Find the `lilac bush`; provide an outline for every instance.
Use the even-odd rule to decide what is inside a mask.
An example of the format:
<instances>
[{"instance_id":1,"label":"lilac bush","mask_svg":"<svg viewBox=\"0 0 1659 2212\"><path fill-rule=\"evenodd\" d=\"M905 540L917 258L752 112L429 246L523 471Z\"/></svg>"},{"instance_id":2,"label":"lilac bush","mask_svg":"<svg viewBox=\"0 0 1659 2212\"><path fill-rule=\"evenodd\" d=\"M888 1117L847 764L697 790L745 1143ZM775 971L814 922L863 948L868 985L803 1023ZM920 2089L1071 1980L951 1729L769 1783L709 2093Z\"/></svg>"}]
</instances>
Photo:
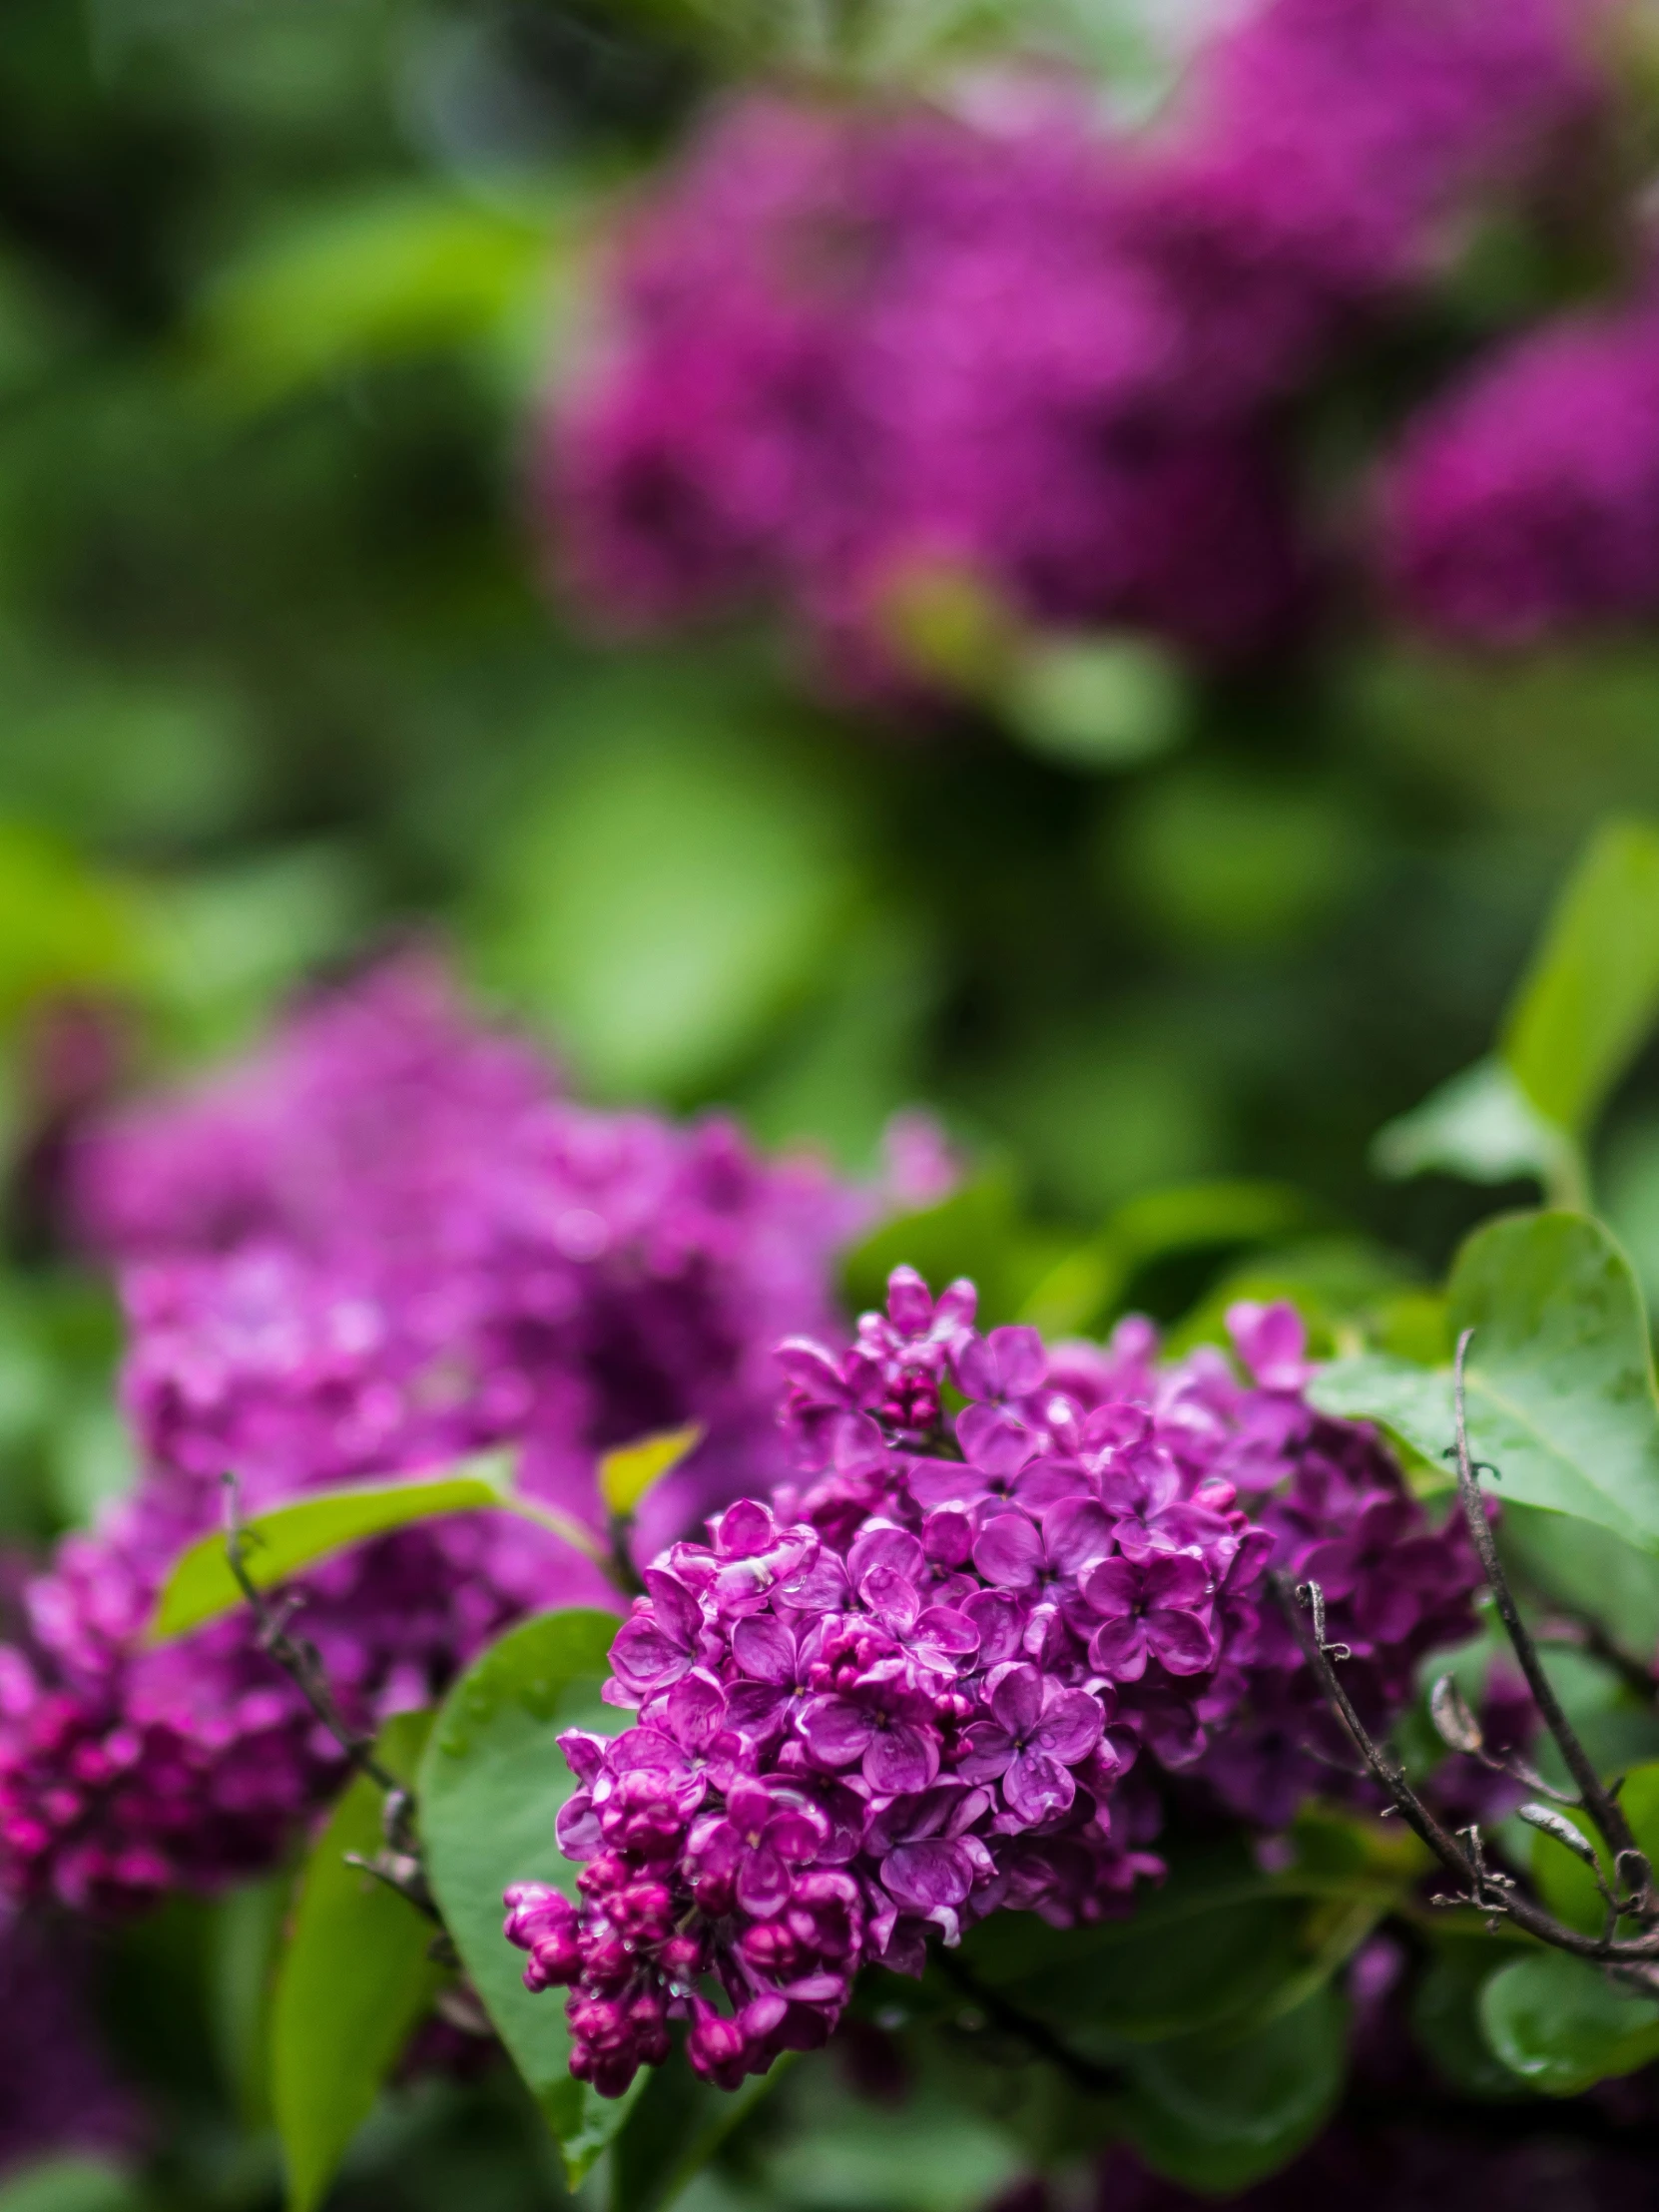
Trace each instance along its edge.
<instances>
[{"instance_id":1,"label":"lilac bush","mask_svg":"<svg viewBox=\"0 0 1659 2212\"><path fill-rule=\"evenodd\" d=\"M1272 0L1212 44L1167 125L1139 140L1105 138L1080 95L1008 85L963 113L753 98L720 112L623 229L610 266L603 332L585 372L554 407L541 470L542 501L577 593L614 620L658 623L782 591L843 683L890 682L906 591L933 575L967 576L1020 619L1055 625L1136 625L1213 660L1253 652L1284 636L1304 601L1312 562L1278 414L1361 317L1430 274L1459 218L1537 174L1603 95L1586 53L1587 11L1553 0Z\"/></svg>"},{"instance_id":2,"label":"lilac bush","mask_svg":"<svg viewBox=\"0 0 1659 2212\"><path fill-rule=\"evenodd\" d=\"M1029 1327L974 1331L975 1290L959 1281L936 1299L903 1267L845 1355L801 1337L781 1349L797 1479L714 1518L710 1545L680 1541L661 1554L613 1647L608 1700L639 1715L616 1739L573 1730L560 1740L578 1784L558 1823L561 1848L582 1863L580 1908L540 1882L509 1891L506 1935L529 1953L528 1986L569 1985L574 2072L611 2096L667 2052L669 2019L686 2018L691 2063L723 2086L828 2037L865 1960L919 1972L929 1932L950 1943L993 1910L1033 1911L1062 1927L1126 1909L1135 1881L1161 1872L1152 1845L1168 1789L1208 1792L1251 1821L1273 1828L1331 1771L1316 1762L1319 1698L1287 1623L1262 1597L1269 1565L1326 1583L1332 1632L1352 1647L1348 1688L1374 1722L1392 1718L1426 1649L1467 1637L1478 1570L1460 1522L1433 1529L1371 1433L1308 1407L1302 1327L1292 1308L1236 1307L1230 1320L1250 1381L1210 1348L1161 1364L1150 1325L1127 1320L1107 1346L1046 1346ZM731 2006L718 2011L699 1986L712 1974Z\"/></svg>"},{"instance_id":3,"label":"lilac bush","mask_svg":"<svg viewBox=\"0 0 1659 2212\"><path fill-rule=\"evenodd\" d=\"M771 1346L790 1328L834 1329L829 1261L873 1203L807 1160L763 1163L729 1122L676 1127L646 1114L598 1114L571 1103L530 1048L477 1028L426 962L395 963L303 1012L266 1053L195 1093L123 1115L86 1140L77 1183L83 1234L117 1263L131 1332L121 1391L144 1461L138 1486L89 1533L71 1534L26 1591L27 1639L0 1651L0 1874L8 1893L109 1908L271 1864L297 1820L339 1782L340 1755L241 1618L153 1650L141 1638L163 1574L181 1548L221 1519L221 1474L234 1469L249 1509L310 1486L444 1462L483 1446L513 1446L523 1487L597 1525L596 1452L688 1418L707 1424L706 1441L654 1496L641 1533L648 1551L741 1488L785 1471L771 1411ZM616 1600L597 1567L556 1538L507 1515L471 1514L364 1544L303 1577L303 1622L350 1717L361 1726L431 1702L464 1661L527 1609Z\"/></svg>"}]
</instances>

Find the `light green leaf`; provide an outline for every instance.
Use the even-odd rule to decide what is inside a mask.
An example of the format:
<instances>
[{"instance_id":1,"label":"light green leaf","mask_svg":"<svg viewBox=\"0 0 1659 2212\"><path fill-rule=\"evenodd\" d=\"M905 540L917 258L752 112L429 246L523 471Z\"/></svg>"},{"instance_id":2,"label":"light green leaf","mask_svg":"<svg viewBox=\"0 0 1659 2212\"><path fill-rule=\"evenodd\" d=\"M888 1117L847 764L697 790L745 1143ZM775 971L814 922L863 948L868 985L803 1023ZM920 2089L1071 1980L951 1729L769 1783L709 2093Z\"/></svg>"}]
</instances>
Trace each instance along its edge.
<instances>
[{"instance_id":1,"label":"light green leaf","mask_svg":"<svg viewBox=\"0 0 1659 2212\"><path fill-rule=\"evenodd\" d=\"M366 1777L357 1777L341 1799L301 1874L290 1936L279 1963L272 2017L272 2103L287 2173L288 2212L312 2212L437 1988L442 1975L428 1955L435 1930L421 1914L373 1877L344 1863L347 1852L370 1857L382 1846L382 1794ZM402 1779L411 1776L432 1721L430 1714L406 1714L386 1724L376 1748L384 1764Z\"/></svg>"},{"instance_id":2,"label":"light green leaf","mask_svg":"<svg viewBox=\"0 0 1659 2212\"><path fill-rule=\"evenodd\" d=\"M1534 1831L1531 1848L1531 1874L1544 1902L1558 1918L1588 1933L1600 1933L1604 1920L1604 1907L1589 1867L1571 1850L1545 1833ZM1624 1778L1618 1801L1639 1847L1652 1861L1659 1862L1659 1762L1633 1768ZM1560 1816L1598 1847L1605 1878L1611 1876L1604 1845L1587 1817L1572 1808L1559 1808Z\"/></svg>"},{"instance_id":3,"label":"light green leaf","mask_svg":"<svg viewBox=\"0 0 1659 2212\"><path fill-rule=\"evenodd\" d=\"M703 1424L694 1422L674 1429L653 1434L604 1454L599 1463L599 1489L602 1500L610 1514L624 1517L632 1514L653 1484L697 1448L705 1432Z\"/></svg>"},{"instance_id":4,"label":"light green leaf","mask_svg":"<svg viewBox=\"0 0 1659 2212\"><path fill-rule=\"evenodd\" d=\"M1346 2004L1335 1990L1325 1985L1299 2007L1245 2033L1214 2032L1156 2044L1133 2059L1134 2088L1125 2104L1125 2125L1138 2150L1156 2170L1195 2189L1234 2192L1288 2163L1323 2126L1341 2091L1346 2055Z\"/></svg>"},{"instance_id":5,"label":"light green leaf","mask_svg":"<svg viewBox=\"0 0 1659 2212\"><path fill-rule=\"evenodd\" d=\"M0 2187L0 2212L141 2212L149 2200L138 2179L111 2160L89 2152L69 2152L26 2165L9 2175Z\"/></svg>"},{"instance_id":6,"label":"light green leaf","mask_svg":"<svg viewBox=\"0 0 1659 2212\"><path fill-rule=\"evenodd\" d=\"M245 1567L257 1588L271 1588L304 1566L365 1539L417 1521L464 1510L513 1505L506 1487L511 1462L502 1454L486 1454L465 1463L465 1471L314 1491L268 1507L245 1522ZM232 1610L245 1601L226 1557L225 1537L217 1532L197 1540L176 1561L161 1592L150 1632L153 1641L178 1637Z\"/></svg>"},{"instance_id":7,"label":"light green leaf","mask_svg":"<svg viewBox=\"0 0 1659 2212\"><path fill-rule=\"evenodd\" d=\"M707 1093L830 973L861 900L844 779L805 737L796 716L735 686L644 665L562 713L560 758L547 786L527 797L497 872L490 966L528 1012L550 1024L590 1085L611 1096Z\"/></svg>"},{"instance_id":8,"label":"light green leaf","mask_svg":"<svg viewBox=\"0 0 1659 2212\"><path fill-rule=\"evenodd\" d=\"M998 702L1011 730L1033 753L1082 769L1119 771L1136 767L1173 749L1181 741L1192 709L1181 663L1155 643L1132 637L1044 637L1034 638L1016 650Z\"/></svg>"},{"instance_id":9,"label":"light green leaf","mask_svg":"<svg viewBox=\"0 0 1659 2212\"><path fill-rule=\"evenodd\" d=\"M420 1774L421 1834L429 1879L471 1982L564 2151L573 2187L613 2136L628 2111L628 2100L604 2100L568 2074L569 2040L560 1990L531 1994L522 1983L523 1956L501 1935L503 1891L516 1880L554 1883L574 1898L577 1868L560 1853L554 1833L557 1814L576 1786L555 1739L571 1726L613 1733L627 1717L599 1700L618 1620L597 1610L571 1609L536 1617L512 1631L475 1662L449 1693L432 1733Z\"/></svg>"},{"instance_id":10,"label":"light green leaf","mask_svg":"<svg viewBox=\"0 0 1659 2212\"><path fill-rule=\"evenodd\" d=\"M198 321L197 342L214 385L240 405L258 407L364 362L424 352L490 336L546 281L553 247L547 210L516 213L428 187L381 194L288 224L227 272L213 289Z\"/></svg>"},{"instance_id":11,"label":"light green leaf","mask_svg":"<svg viewBox=\"0 0 1659 2212\"><path fill-rule=\"evenodd\" d=\"M1371 1161L1378 1173L1397 1181L1436 1170L1488 1185L1532 1176L1552 1189L1578 1169L1573 1139L1539 1112L1503 1061L1488 1057L1439 1086L1418 1107L1384 1125L1372 1144Z\"/></svg>"},{"instance_id":12,"label":"light green leaf","mask_svg":"<svg viewBox=\"0 0 1659 2212\"><path fill-rule=\"evenodd\" d=\"M1659 2003L1621 1990L1595 1965L1562 1952L1549 1951L1519 1959L1501 1969L1483 1986L1478 2004L1482 2028L1494 2053L1514 2073L1546 2095L1575 2095L1602 2079L1631 2072L1659 2055Z\"/></svg>"},{"instance_id":13,"label":"light green leaf","mask_svg":"<svg viewBox=\"0 0 1659 2212\"><path fill-rule=\"evenodd\" d=\"M1596 834L1566 884L1505 1019L1501 1056L1536 1111L1558 1126L1582 1138L1659 1014L1659 830L1640 822L1612 822Z\"/></svg>"},{"instance_id":14,"label":"light green leaf","mask_svg":"<svg viewBox=\"0 0 1659 2212\"><path fill-rule=\"evenodd\" d=\"M1563 1211L1503 1217L1476 1230L1459 1252L1447 1290L1450 1334L1474 1329L1467 1368L1467 1409L1471 1451L1500 1470L1502 1497L1595 1522L1649 1552L1659 1551L1659 1414L1646 1318L1630 1266L1606 1231L1591 1218ZM1430 1463L1440 1465L1454 1433L1450 1368L1430 1370L1380 1354L1332 1361L1310 1385L1313 1401L1332 1413L1381 1421Z\"/></svg>"}]
</instances>

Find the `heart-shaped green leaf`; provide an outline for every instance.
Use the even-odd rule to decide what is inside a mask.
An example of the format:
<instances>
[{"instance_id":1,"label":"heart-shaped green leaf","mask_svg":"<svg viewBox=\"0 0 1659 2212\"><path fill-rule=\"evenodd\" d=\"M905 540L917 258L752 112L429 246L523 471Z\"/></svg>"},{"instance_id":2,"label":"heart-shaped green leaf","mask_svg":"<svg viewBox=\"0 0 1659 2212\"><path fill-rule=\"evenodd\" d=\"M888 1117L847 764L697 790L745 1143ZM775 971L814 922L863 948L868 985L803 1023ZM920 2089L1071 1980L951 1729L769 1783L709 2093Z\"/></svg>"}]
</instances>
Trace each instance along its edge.
<instances>
[{"instance_id":1,"label":"heart-shaped green leaf","mask_svg":"<svg viewBox=\"0 0 1659 2212\"><path fill-rule=\"evenodd\" d=\"M1546 2094L1572 2096L1602 2079L1628 2073L1659 2055L1659 2002L1622 1991L1593 1963L1553 1950L1530 1955L1502 1968L1483 1986L1479 2001L1480 2022L1491 2049L1511 2071Z\"/></svg>"},{"instance_id":2,"label":"heart-shaped green leaf","mask_svg":"<svg viewBox=\"0 0 1659 2212\"><path fill-rule=\"evenodd\" d=\"M1473 1331L1466 1372L1468 1432L1473 1455L1499 1470L1503 1498L1596 1522L1649 1552L1659 1551L1659 1412L1646 1315L1629 1263L1605 1229L1585 1215L1556 1211L1502 1217L1474 1232L1457 1257L1447 1290L1450 1332ZM1432 1466L1442 1466L1453 1437L1452 1373L1378 1354L1333 1361L1315 1378L1309 1395L1328 1412L1380 1421Z\"/></svg>"},{"instance_id":3,"label":"heart-shaped green leaf","mask_svg":"<svg viewBox=\"0 0 1659 2212\"><path fill-rule=\"evenodd\" d=\"M599 1700L618 1620L605 1612L571 1609L535 1617L512 1631L476 1661L452 1689L438 1717L422 1764L419 1787L421 1834L428 1877L469 1978L563 2149L573 2186L616 2133L632 2100L603 2100L568 2073L569 2039L561 1990L532 1994L522 1985L523 1956L502 1936L502 1893L515 1880L552 1882L574 1898L577 1869L558 1849L554 1821L576 1785L555 1739L571 1726L613 1733L627 1717Z\"/></svg>"}]
</instances>

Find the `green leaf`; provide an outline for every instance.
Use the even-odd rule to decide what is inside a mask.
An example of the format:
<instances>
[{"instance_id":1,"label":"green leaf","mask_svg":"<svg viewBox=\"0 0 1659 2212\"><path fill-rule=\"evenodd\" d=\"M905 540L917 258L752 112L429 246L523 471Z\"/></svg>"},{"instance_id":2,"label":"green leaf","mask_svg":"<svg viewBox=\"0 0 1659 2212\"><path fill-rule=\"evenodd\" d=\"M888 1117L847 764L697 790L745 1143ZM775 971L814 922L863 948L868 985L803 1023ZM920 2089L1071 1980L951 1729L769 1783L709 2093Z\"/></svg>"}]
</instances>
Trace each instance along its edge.
<instances>
[{"instance_id":1,"label":"green leaf","mask_svg":"<svg viewBox=\"0 0 1659 2212\"><path fill-rule=\"evenodd\" d=\"M589 1084L610 1096L706 1095L830 973L863 898L844 769L806 741L799 716L738 686L647 663L629 669L583 707L561 704L560 750L549 784L527 797L495 876L491 964L505 989L550 1026Z\"/></svg>"},{"instance_id":2,"label":"green leaf","mask_svg":"<svg viewBox=\"0 0 1659 2212\"><path fill-rule=\"evenodd\" d=\"M1510 2099L1526 2093L1517 2078L1487 2047L1480 2028L1479 2005L1483 1985L1515 1955L1513 1945L1482 1935L1440 1936L1412 1994L1410 2020L1413 2034L1440 2073L1462 2094L1483 2099Z\"/></svg>"},{"instance_id":3,"label":"green leaf","mask_svg":"<svg viewBox=\"0 0 1659 2212\"><path fill-rule=\"evenodd\" d=\"M517 213L440 190L418 188L376 195L288 225L254 249L218 281L198 321L197 343L213 384L239 405L258 407L364 362L419 353L491 336L546 283L553 248L547 211Z\"/></svg>"},{"instance_id":4,"label":"green leaf","mask_svg":"<svg viewBox=\"0 0 1659 2212\"><path fill-rule=\"evenodd\" d=\"M1604 1907L1589 1867L1569 1848L1542 1832L1533 1832L1530 1869L1543 1901L1558 1918L1588 1933L1600 1933L1604 1918ZM1659 1762L1633 1768L1624 1778L1618 1799L1638 1845L1652 1861L1659 1862ZM1605 1877L1612 1879L1604 1845L1589 1819L1572 1808L1562 1807L1559 1815L1599 1848Z\"/></svg>"},{"instance_id":5,"label":"green leaf","mask_svg":"<svg viewBox=\"0 0 1659 2212\"><path fill-rule=\"evenodd\" d=\"M1091 2046L1104 2054L1249 2018L1261 2022L1297 2005L1339 1967L1378 1920L1399 1901L1423 1870L1420 1846L1370 1823L1309 1814L1291 1832L1296 1858L1283 1873L1265 1874L1239 1843L1175 1853L1165 1883L1126 1919L1073 1930L1051 1930L1030 1915L996 1914L967 1936L962 1953L980 1980L1066 2031L1086 2029Z\"/></svg>"},{"instance_id":6,"label":"green leaf","mask_svg":"<svg viewBox=\"0 0 1659 2212\"><path fill-rule=\"evenodd\" d=\"M789 2058L778 2060L765 2075L748 2077L735 2092L725 2092L698 2078L678 2047L664 2065L651 2071L612 2146L608 2212L666 2212L758 2102L769 2095L789 2069Z\"/></svg>"},{"instance_id":7,"label":"green leaf","mask_svg":"<svg viewBox=\"0 0 1659 2212\"><path fill-rule=\"evenodd\" d=\"M1182 740L1193 707L1180 662L1152 642L1132 637L1037 637L1016 648L997 702L1013 734L1033 752L1062 764L1088 770L1122 770L1137 767L1173 749Z\"/></svg>"},{"instance_id":8,"label":"green leaf","mask_svg":"<svg viewBox=\"0 0 1659 2212\"><path fill-rule=\"evenodd\" d=\"M602 1455L599 1464L598 1486L603 1503L611 1514L621 1517L631 1515L652 1485L693 1451L706 1433L702 1424L695 1422L674 1429L652 1434Z\"/></svg>"},{"instance_id":9,"label":"green leaf","mask_svg":"<svg viewBox=\"0 0 1659 2212\"><path fill-rule=\"evenodd\" d=\"M1504 1967L1483 1986L1479 2006L1481 2023L1490 2047L1504 2064L1535 2089L1551 2095L1571 2096L1605 2078L1631 2072L1659 2055L1659 2002L1620 1991L1593 1963L1552 1950L1523 1958Z\"/></svg>"},{"instance_id":10,"label":"green leaf","mask_svg":"<svg viewBox=\"0 0 1659 2212\"><path fill-rule=\"evenodd\" d=\"M1565 886L1505 1020L1501 1056L1532 1105L1549 1121L1581 1138L1587 1134L1605 1100L1659 1015L1659 830L1639 822L1612 822L1597 832Z\"/></svg>"},{"instance_id":11,"label":"green leaf","mask_svg":"<svg viewBox=\"0 0 1659 2212\"><path fill-rule=\"evenodd\" d=\"M1143 1192L1116 1209L1097 1238L1065 1255L1028 1294L1019 1318L1051 1334L1084 1334L1110 1320L1139 1269L1176 1254L1262 1244L1312 1227L1318 1218L1314 1206L1290 1186L1262 1180L1206 1179Z\"/></svg>"},{"instance_id":12,"label":"green leaf","mask_svg":"<svg viewBox=\"0 0 1659 2212\"><path fill-rule=\"evenodd\" d=\"M371 1857L382 1845L382 1793L365 1777L356 1778L341 1799L301 1873L290 1935L278 1967L272 2017L272 2103L286 2168L288 2212L312 2212L439 1984L441 1973L428 1956L434 1931L430 1922L371 1875L345 1864L345 1853ZM400 1780L411 1778L431 1723L431 1714L405 1714L386 1724L375 1749Z\"/></svg>"},{"instance_id":13,"label":"green leaf","mask_svg":"<svg viewBox=\"0 0 1659 2212\"><path fill-rule=\"evenodd\" d=\"M422 1764L419 1788L421 1832L429 1880L470 1980L563 2149L573 2187L618 2130L629 2101L603 2099L568 2074L569 2041L561 1991L531 1994L522 1983L523 1955L501 1936L503 1890L515 1880L549 1881L574 1898L577 1868L560 1853L554 1833L557 1814L576 1786L555 1739L571 1726L613 1733L627 1717L599 1700L618 1620L608 1613L573 1608L532 1618L500 1640L461 1676L442 1706Z\"/></svg>"},{"instance_id":14,"label":"green leaf","mask_svg":"<svg viewBox=\"0 0 1659 2212\"><path fill-rule=\"evenodd\" d=\"M1490 1057L1444 1082L1414 1109L1384 1125L1372 1144L1371 1163L1380 1174L1398 1181L1435 1170L1489 1185L1533 1176L1551 1190L1579 1170L1573 1140L1535 1108L1506 1064Z\"/></svg>"},{"instance_id":15,"label":"green leaf","mask_svg":"<svg viewBox=\"0 0 1659 2212\"><path fill-rule=\"evenodd\" d=\"M503 1454L484 1454L463 1464L469 1471L313 1491L266 1508L245 1522L247 1573L258 1589L271 1588L305 1566L360 1541L418 1521L468 1509L512 1507L513 1501L506 1487L512 1462ZM224 1534L215 1533L196 1540L176 1561L161 1592L149 1633L154 1642L180 1636L238 1607L245 1599L227 1561Z\"/></svg>"},{"instance_id":16,"label":"green leaf","mask_svg":"<svg viewBox=\"0 0 1659 2212\"><path fill-rule=\"evenodd\" d=\"M11 2173L0 2187L0 2212L141 2212L149 2200L137 2179L112 2161L90 2152L69 2152L23 2166Z\"/></svg>"},{"instance_id":17,"label":"green leaf","mask_svg":"<svg viewBox=\"0 0 1659 2212\"><path fill-rule=\"evenodd\" d=\"M978 1317L981 1328L1013 1320L1036 1283L1051 1273L1059 1254L1023 1216L1014 1175L999 1161L985 1166L941 1204L884 1222L844 1258L842 1273L846 1302L855 1312L884 1306L888 1273L901 1263L918 1269L935 1293L959 1275L971 1276L979 1291Z\"/></svg>"},{"instance_id":18,"label":"green leaf","mask_svg":"<svg viewBox=\"0 0 1659 2212\"><path fill-rule=\"evenodd\" d=\"M1137 2054L1132 2062L1134 2088L1125 2103L1125 2126L1140 2153L1156 2170L1190 2187L1217 2192L1240 2190L1289 2162L1314 2136L1330 2114L1341 2091L1346 2057L1346 2004L1329 1985L1271 2023L1242 2034L1210 2033L1162 2043Z\"/></svg>"},{"instance_id":19,"label":"green leaf","mask_svg":"<svg viewBox=\"0 0 1659 2212\"><path fill-rule=\"evenodd\" d=\"M1629 1265L1607 1232L1590 1218L1563 1211L1502 1217L1473 1233L1458 1254L1447 1291L1450 1333L1474 1329L1467 1367L1467 1409L1471 1451L1500 1470L1502 1497L1591 1521L1649 1552L1659 1551L1659 1414L1645 1312ZM1450 1368L1430 1370L1380 1354L1333 1361L1316 1378L1309 1394L1327 1412L1382 1421L1430 1463L1441 1464L1454 1432Z\"/></svg>"}]
</instances>

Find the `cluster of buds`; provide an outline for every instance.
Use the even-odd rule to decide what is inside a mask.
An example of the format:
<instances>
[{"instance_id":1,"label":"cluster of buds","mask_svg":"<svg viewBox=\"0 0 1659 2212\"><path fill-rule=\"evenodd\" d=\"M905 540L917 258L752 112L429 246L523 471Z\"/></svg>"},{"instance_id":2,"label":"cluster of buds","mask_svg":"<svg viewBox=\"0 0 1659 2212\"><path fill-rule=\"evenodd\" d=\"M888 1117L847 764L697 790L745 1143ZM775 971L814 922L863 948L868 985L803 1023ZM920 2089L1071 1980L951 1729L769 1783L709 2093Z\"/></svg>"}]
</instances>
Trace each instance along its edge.
<instances>
[{"instance_id":1,"label":"cluster of buds","mask_svg":"<svg viewBox=\"0 0 1659 2212\"><path fill-rule=\"evenodd\" d=\"M1157 1776L1205 1773L1223 1744L1273 1724L1251 1710L1262 1681L1285 1701L1284 1660L1257 1601L1266 1567L1319 1556L1341 1616L1403 1648L1421 1631L1467 1633L1471 1572L1452 1533L1434 1534L1370 1436L1306 1407L1300 1325L1289 1308L1236 1310L1233 1327L1254 1382L1211 1349L1160 1367L1149 1325L1125 1323L1108 1346L1045 1347L1033 1329L973 1330L973 1286L956 1283L937 1300L903 1268L844 1355L796 1339L779 1352L788 1381L784 1420L803 1479L717 1517L709 1546L680 1542L662 1554L614 1645L607 1699L638 1716L617 1738L575 1731L560 1739L578 1785L558 1824L561 1848L582 1866L579 1906L540 1883L510 1891L506 1935L528 1952L527 1984L569 1986L575 2072L611 2095L664 2053L670 2019L686 2019L691 2063L725 2085L829 2036L863 1960L918 1971L930 1930L948 1943L996 1908L1032 1910L1063 1926L1124 1909L1137 1877L1156 1875ZM1390 1556L1408 1597L1383 1601ZM966 1401L952 1419L942 1404L947 1383Z\"/></svg>"}]
</instances>

